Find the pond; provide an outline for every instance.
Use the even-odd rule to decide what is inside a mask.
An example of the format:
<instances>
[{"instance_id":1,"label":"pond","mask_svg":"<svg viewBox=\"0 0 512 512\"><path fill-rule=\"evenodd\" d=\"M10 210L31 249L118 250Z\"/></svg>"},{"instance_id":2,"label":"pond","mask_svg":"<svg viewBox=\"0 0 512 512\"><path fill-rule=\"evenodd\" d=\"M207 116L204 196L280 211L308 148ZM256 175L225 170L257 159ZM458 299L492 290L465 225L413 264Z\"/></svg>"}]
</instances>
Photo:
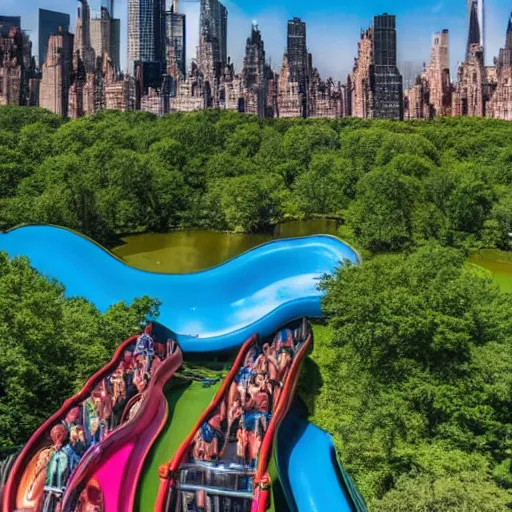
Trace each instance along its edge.
<instances>
[{"instance_id":1,"label":"pond","mask_svg":"<svg viewBox=\"0 0 512 512\"><path fill-rule=\"evenodd\" d=\"M492 274L495 282L499 285L502 291L512 293L512 253L490 249L486 249L473 254L470 259L470 262L489 270Z\"/></svg>"},{"instance_id":2,"label":"pond","mask_svg":"<svg viewBox=\"0 0 512 512\"><path fill-rule=\"evenodd\" d=\"M177 231L165 234L146 234L129 236L123 239L124 244L113 249L112 253L131 266L144 270L168 273L186 273L198 271L217 265L259 245L274 239L298 237L320 234L336 235L338 224L336 220L319 218L306 221L292 221L281 224L276 227L273 233L263 234L238 234L215 232L204 230L193 230Z\"/></svg>"}]
</instances>

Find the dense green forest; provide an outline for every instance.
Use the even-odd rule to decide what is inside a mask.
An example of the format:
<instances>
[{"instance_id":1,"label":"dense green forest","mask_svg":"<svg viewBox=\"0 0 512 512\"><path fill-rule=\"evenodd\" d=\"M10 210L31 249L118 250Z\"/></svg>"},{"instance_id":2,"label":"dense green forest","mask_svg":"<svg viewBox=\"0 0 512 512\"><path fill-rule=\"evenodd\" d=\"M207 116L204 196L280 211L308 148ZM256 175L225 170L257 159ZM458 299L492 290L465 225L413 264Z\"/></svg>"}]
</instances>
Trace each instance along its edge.
<instances>
[{"instance_id":1,"label":"dense green forest","mask_svg":"<svg viewBox=\"0 0 512 512\"><path fill-rule=\"evenodd\" d=\"M71 227L105 243L117 235L136 232L161 231L185 227L254 232L268 228L287 218L329 214L344 219L344 237L371 252L400 251L432 238L454 247L510 247L512 227L512 124L488 119L441 119L435 122L399 122L350 119L328 120L266 119L215 110L172 115L158 119L147 113L102 111L94 117L66 122L40 109L0 108L0 230L23 223L44 222Z\"/></svg>"},{"instance_id":2,"label":"dense green forest","mask_svg":"<svg viewBox=\"0 0 512 512\"><path fill-rule=\"evenodd\" d=\"M466 264L462 251L429 244L410 254L382 255L367 260L361 267L344 268L323 284L327 292L322 306L330 321L327 327L315 327L315 350L305 369L300 385L314 422L332 433L343 462L374 512L489 512L509 510L512 505L512 317L512 294L501 293L488 274L478 267Z\"/></svg>"},{"instance_id":3,"label":"dense green forest","mask_svg":"<svg viewBox=\"0 0 512 512\"><path fill-rule=\"evenodd\" d=\"M0 107L0 230L29 222L65 225L105 243L124 233L170 230L185 227L257 232L285 219L327 214L343 219L339 234L364 254L364 265L344 268L322 284L326 292L323 305L328 325L315 327L315 350L304 366L299 390L315 423L332 433L342 459L373 512L492 512L512 509L512 294L502 294L486 272L467 262L467 250L482 247L512 248L512 124L488 119L441 119L434 122L396 122L355 120L267 120L227 112L211 111L160 118L138 112L102 112L95 117L66 122L40 109ZM120 303L103 315L82 299L65 299L61 284L46 281L23 260L0 257L0 447L20 443L109 357L117 344L134 331L146 312L157 310L158 302L144 297L130 307Z\"/></svg>"},{"instance_id":4,"label":"dense green forest","mask_svg":"<svg viewBox=\"0 0 512 512\"><path fill-rule=\"evenodd\" d=\"M113 306L103 315L86 300L78 298L70 299L64 296L64 287L55 281L51 282L31 268L27 258L9 259L5 253L0 253L0 449L24 443L43 421L60 408L62 402L80 389L88 378L108 362L119 344L130 336L139 331L146 314L157 315L159 302L146 297L137 299L129 306L122 303Z\"/></svg>"}]
</instances>

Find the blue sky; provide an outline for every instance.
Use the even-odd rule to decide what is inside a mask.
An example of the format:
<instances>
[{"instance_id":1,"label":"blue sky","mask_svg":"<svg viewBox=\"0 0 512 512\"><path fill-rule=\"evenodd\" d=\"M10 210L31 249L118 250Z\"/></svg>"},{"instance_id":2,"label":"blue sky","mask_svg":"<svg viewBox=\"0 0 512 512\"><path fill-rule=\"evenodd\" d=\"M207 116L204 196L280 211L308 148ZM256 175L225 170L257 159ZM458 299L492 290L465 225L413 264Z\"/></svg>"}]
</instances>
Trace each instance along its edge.
<instances>
[{"instance_id":1,"label":"blue sky","mask_svg":"<svg viewBox=\"0 0 512 512\"><path fill-rule=\"evenodd\" d=\"M239 70L242 62L246 37L250 34L251 20L257 20L265 42L267 56L271 58L273 67L279 70L286 41L286 20L297 15L307 22L307 42L315 63L323 77L332 76L337 79L345 80L347 73L351 71L353 60L356 55L360 29L370 26L372 16L386 12L397 15L399 62L410 61L419 66L429 59L432 33L445 28L449 29L451 38L450 57L452 71L456 70L457 64L464 56L466 32L466 0L324 0L320 1L310 0L224 0L228 10L228 50ZM37 22L38 8L43 8L68 12L72 15L73 32L77 3L73 0L0 0L0 14L21 15L23 28L31 30L35 53L37 54ZM504 44L506 25L512 6L511 0L486 0L487 32L486 56L487 64L492 64L492 59ZM187 13L187 51L189 59L194 56L198 37L199 3L181 3L180 11ZM122 19L122 63L126 62L126 22L127 0L116 0L116 15ZM101 0L89 0L93 9Z\"/></svg>"}]
</instances>

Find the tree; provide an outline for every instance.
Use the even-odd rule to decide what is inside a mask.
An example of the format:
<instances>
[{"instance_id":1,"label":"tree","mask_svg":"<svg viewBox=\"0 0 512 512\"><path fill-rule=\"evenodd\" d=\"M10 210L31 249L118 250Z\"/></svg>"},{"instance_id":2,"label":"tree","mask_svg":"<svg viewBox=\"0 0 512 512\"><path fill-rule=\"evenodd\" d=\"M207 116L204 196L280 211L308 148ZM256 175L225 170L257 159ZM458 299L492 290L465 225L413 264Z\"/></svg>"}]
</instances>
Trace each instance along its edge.
<instances>
[{"instance_id":1,"label":"tree","mask_svg":"<svg viewBox=\"0 0 512 512\"><path fill-rule=\"evenodd\" d=\"M378 165L385 165L392 161L396 156L406 154L428 159L435 164L439 164L440 160L438 152L434 145L422 136L414 134L400 134L397 133L388 135L383 141L377 153L375 163Z\"/></svg>"},{"instance_id":2,"label":"tree","mask_svg":"<svg viewBox=\"0 0 512 512\"><path fill-rule=\"evenodd\" d=\"M37 122L23 127L19 134L18 148L23 157L24 165L35 165L42 163L44 159L52 154L53 139L55 132L54 127L42 122Z\"/></svg>"},{"instance_id":3,"label":"tree","mask_svg":"<svg viewBox=\"0 0 512 512\"><path fill-rule=\"evenodd\" d=\"M156 158L165 168L181 170L187 161L187 154L185 149L182 144L177 141L170 138L165 138L153 144L150 148L150 156Z\"/></svg>"},{"instance_id":4,"label":"tree","mask_svg":"<svg viewBox=\"0 0 512 512\"><path fill-rule=\"evenodd\" d=\"M363 266L345 266L323 282L322 287L326 292L322 307L330 326L319 340L313 358L321 368L322 386L316 395L312 419L331 432L348 469L374 510L499 510L505 510L511 502L506 471L511 446L507 434L512 426L510 387L512 382L512 325L509 312L512 305L512 295L501 294L488 275L476 267L467 265L464 253L429 243L412 254L382 255L366 260Z\"/></svg>"},{"instance_id":5,"label":"tree","mask_svg":"<svg viewBox=\"0 0 512 512\"><path fill-rule=\"evenodd\" d=\"M396 171L388 169L376 169L363 176L357 186L356 200L351 204L347 216L348 223L364 247L374 252L396 251L402 249L411 242L413 237L412 226L413 214L418 187L416 182L409 178L402 176Z\"/></svg>"},{"instance_id":6,"label":"tree","mask_svg":"<svg viewBox=\"0 0 512 512\"><path fill-rule=\"evenodd\" d=\"M281 218L281 204L280 193L285 189L277 176L252 174L229 179L222 179L214 182L209 191L209 195L219 214L223 216L229 229L240 232L256 232L269 227L276 223Z\"/></svg>"},{"instance_id":7,"label":"tree","mask_svg":"<svg viewBox=\"0 0 512 512\"><path fill-rule=\"evenodd\" d=\"M507 187L501 192L500 197L493 205L489 218L486 222L485 227L485 232L492 231L492 235L486 240L488 246L495 246L504 250L510 250L512 247L512 187Z\"/></svg>"},{"instance_id":8,"label":"tree","mask_svg":"<svg viewBox=\"0 0 512 512\"><path fill-rule=\"evenodd\" d=\"M388 131L372 128L370 129L361 129L342 131L340 137L342 156L346 158L351 159L355 166L364 172L368 172L374 168L377 153L383 142L389 135Z\"/></svg>"},{"instance_id":9,"label":"tree","mask_svg":"<svg viewBox=\"0 0 512 512\"><path fill-rule=\"evenodd\" d=\"M254 156L259 150L261 142L261 136L262 136L260 127L254 123L247 123L237 127L233 133L227 138L225 146L228 154L235 156L248 158Z\"/></svg>"},{"instance_id":10,"label":"tree","mask_svg":"<svg viewBox=\"0 0 512 512\"><path fill-rule=\"evenodd\" d=\"M349 160L341 158L337 152L314 154L308 171L300 175L296 180L294 186L294 197L298 204L298 208L307 215L316 214L323 214L340 215L348 206L350 202L350 197L355 195L355 189L358 177L353 165Z\"/></svg>"},{"instance_id":11,"label":"tree","mask_svg":"<svg viewBox=\"0 0 512 512\"><path fill-rule=\"evenodd\" d=\"M5 252L0 255L0 448L25 443L29 435L47 418L59 408L64 399L72 395L81 388L87 379L109 361L116 347L128 337L138 332L146 314L154 314L159 303L148 298L138 299L130 306L118 304L103 315L87 301L77 298L65 298L65 288L57 282L49 281L31 268L27 258L9 259Z\"/></svg>"},{"instance_id":12,"label":"tree","mask_svg":"<svg viewBox=\"0 0 512 512\"><path fill-rule=\"evenodd\" d=\"M393 157L387 165L387 168L396 170L398 172L404 175L413 176L420 179L424 178L435 171L435 167L429 159L413 154L404 153Z\"/></svg>"},{"instance_id":13,"label":"tree","mask_svg":"<svg viewBox=\"0 0 512 512\"><path fill-rule=\"evenodd\" d=\"M308 164L313 152L325 149L335 149L339 147L339 142L337 133L330 127L320 124L313 124L309 125L299 125L291 127L284 136L283 143L283 149L286 157L298 161L302 164Z\"/></svg>"}]
</instances>

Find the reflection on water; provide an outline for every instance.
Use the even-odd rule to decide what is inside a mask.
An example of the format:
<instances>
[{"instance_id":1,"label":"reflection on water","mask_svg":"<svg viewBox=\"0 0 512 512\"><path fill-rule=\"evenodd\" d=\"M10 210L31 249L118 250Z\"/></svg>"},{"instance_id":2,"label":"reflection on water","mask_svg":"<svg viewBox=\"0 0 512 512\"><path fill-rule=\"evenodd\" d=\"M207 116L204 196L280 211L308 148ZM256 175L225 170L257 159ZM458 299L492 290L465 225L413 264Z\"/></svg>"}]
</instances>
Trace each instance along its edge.
<instances>
[{"instance_id":1,"label":"reflection on water","mask_svg":"<svg viewBox=\"0 0 512 512\"><path fill-rule=\"evenodd\" d=\"M204 230L195 230L177 231L166 234L152 234L136 235L123 238L125 244L112 250L114 254L130 265L144 270L171 273L187 273L202 270L219 264L255 247L273 239L299 237L320 234L328 234L335 235L337 231L337 221L328 219L314 219L307 221L292 221L277 226L273 234L254 234L250 235L213 232Z\"/></svg>"},{"instance_id":2,"label":"reflection on water","mask_svg":"<svg viewBox=\"0 0 512 512\"><path fill-rule=\"evenodd\" d=\"M501 251L488 249L479 251L471 256L470 262L489 270L493 275L494 280L500 287L502 291L512 293L512 254Z\"/></svg>"}]
</instances>

